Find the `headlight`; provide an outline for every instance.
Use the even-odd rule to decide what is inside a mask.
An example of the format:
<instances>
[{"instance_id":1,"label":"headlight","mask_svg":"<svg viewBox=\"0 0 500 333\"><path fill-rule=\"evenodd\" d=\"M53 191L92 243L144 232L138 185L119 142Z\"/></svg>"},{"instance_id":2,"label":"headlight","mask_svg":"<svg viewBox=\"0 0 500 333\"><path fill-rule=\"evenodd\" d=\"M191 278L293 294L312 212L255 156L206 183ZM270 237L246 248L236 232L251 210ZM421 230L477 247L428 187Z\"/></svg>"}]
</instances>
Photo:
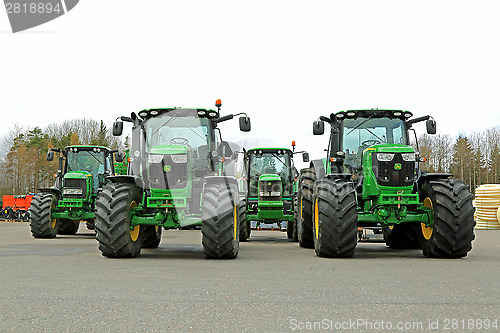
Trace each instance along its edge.
<instances>
[{"instance_id":1,"label":"headlight","mask_svg":"<svg viewBox=\"0 0 500 333\"><path fill-rule=\"evenodd\" d=\"M271 196L280 196L281 194L281 192L279 191L272 191L271 194Z\"/></svg>"},{"instance_id":2,"label":"headlight","mask_svg":"<svg viewBox=\"0 0 500 333\"><path fill-rule=\"evenodd\" d=\"M415 153L405 153L401 155L403 160L408 162L410 161L414 161L416 160L415 157Z\"/></svg>"},{"instance_id":3,"label":"headlight","mask_svg":"<svg viewBox=\"0 0 500 333\"><path fill-rule=\"evenodd\" d=\"M377 153L377 160L382 162L386 162L390 161L394 158L394 154L392 153Z\"/></svg>"},{"instance_id":4,"label":"headlight","mask_svg":"<svg viewBox=\"0 0 500 333\"><path fill-rule=\"evenodd\" d=\"M148 157L149 163L161 163L163 159L163 155L149 155L149 159Z\"/></svg>"},{"instance_id":5,"label":"headlight","mask_svg":"<svg viewBox=\"0 0 500 333\"><path fill-rule=\"evenodd\" d=\"M187 155L172 155L171 157L173 162L176 163L186 163L187 161Z\"/></svg>"},{"instance_id":6,"label":"headlight","mask_svg":"<svg viewBox=\"0 0 500 333\"><path fill-rule=\"evenodd\" d=\"M260 194L260 196L269 196L269 192L267 192L261 191Z\"/></svg>"},{"instance_id":7,"label":"headlight","mask_svg":"<svg viewBox=\"0 0 500 333\"><path fill-rule=\"evenodd\" d=\"M79 188L66 188L63 190L63 194L66 195L81 195L83 194L83 190Z\"/></svg>"}]
</instances>

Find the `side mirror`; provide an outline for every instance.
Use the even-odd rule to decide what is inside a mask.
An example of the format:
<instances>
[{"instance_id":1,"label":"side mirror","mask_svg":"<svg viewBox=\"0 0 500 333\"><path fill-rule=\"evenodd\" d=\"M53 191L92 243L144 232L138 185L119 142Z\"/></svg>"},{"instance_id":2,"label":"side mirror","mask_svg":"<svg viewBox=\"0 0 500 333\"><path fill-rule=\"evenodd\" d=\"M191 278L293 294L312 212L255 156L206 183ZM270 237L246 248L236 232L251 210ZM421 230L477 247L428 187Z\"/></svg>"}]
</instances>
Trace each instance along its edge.
<instances>
[{"instance_id":1,"label":"side mirror","mask_svg":"<svg viewBox=\"0 0 500 333\"><path fill-rule=\"evenodd\" d=\"M245 117L243 116L239 118L239 122L240 130L245 132L249 132L251 130L251 126L250 119L249 117Z\"/></svg>"},{"instance_id":2,"label":"side mirror","mask_svg":"<svg viewBox=\"0 0 500 333\"><path fill-rule=\"evenodd\" d=\"M116 136L121 136L123 132L123 122L117 122L119 121L115 122L114 121L113 128L113 135Z\"/></svg>"},{"instance_id":3,"label":"side mirror","mask_svg":"<svg viewBox=\"0 0 500 333\"><path fill-rule=\"evenodd\" d=\"M53 161L54 156L54 152L49 150L47 153L47 161Z\"/></svg>"},{"instance_id":4,"label":"side mirror","mask_svg":"<svg viewBox=\"0 0 500 333\"><path fill-rule=\"evenodd\" d=\"M431 119L430 119L426 121L426 126L428 135L429 134L436 134L436 121Z\"/></svg>"},{"instance_id":5,"label":"side mirror","mask_svg":"<svg viewBox=\"0 0 500 333\"><path fill-rule=\"evenodd\" d=\"M318 120L319 121L314 121L313 126L313 134L316 135L320 135L324 134L324 121Z\"/></svg>"},{"instance_id":6,"label":"side mirror","mask_svg":"<svg viewBox=\"0 0 500 333\"><path fill-rule=\"evenodd\" d=\"M124 160L124 155L121 153L115 153L115 161L118 162L123 162Z\"/></svg>"},{"instance_id":7,"label":"side mirror","mask_svg":"<svg viewBox=\"0 0 500 333\"><path fill-rule=\"evenodd\" d=\"M303 162L309 162L309 154L307 152L303 152L302 155Z\"/></svg>"}]
</instances>

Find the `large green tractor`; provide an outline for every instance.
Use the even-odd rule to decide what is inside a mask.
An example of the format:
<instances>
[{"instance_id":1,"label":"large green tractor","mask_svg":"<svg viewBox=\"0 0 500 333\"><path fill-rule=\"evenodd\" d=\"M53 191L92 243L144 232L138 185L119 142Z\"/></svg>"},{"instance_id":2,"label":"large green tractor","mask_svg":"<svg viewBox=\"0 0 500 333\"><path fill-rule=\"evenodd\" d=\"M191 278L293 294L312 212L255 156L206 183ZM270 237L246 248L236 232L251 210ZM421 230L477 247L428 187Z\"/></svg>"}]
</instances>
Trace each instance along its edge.
<instances>
[{"instance_id":1,"label":"large green tractor","mask_svg":"<svg viewBox=\"0 0 500 333\"><path fill-rule=\"evenodd\" d=\"M436 134L436 123L429 115L413 119L409 111L372 109L343 111L321 118L313 123L313 133L317 135L324 134L324 122L331 124L330 137L327 158L312 161L309 168L301 170L299 183L300 216L298 228L299 244L303 247L314 247L317 255L324 257L350 257L354 255L357 242L358 227L380 227L383 231L386 244L392 248L421 248L426 257L453 258L464 257L471 250L475 223L473 217L472 196L468 187L460 180L454 179L448 174L426 173L419 165L426 159L418 154L418 141L416 151L410 144L409 132L414 124L426 120L427 133Z\"/></svg>"},{"instance_id":2,"label":"large green tractor","mask_svg":"<svg viewBox=\"0 0 500 333\"><path fill-rule=\"evenodd\" d=\"M76 145L63 148L51 148L47 155L47 161L53 161L55 152L59 154L59 169L57 173L55 186L51 188L42 188L34 196L29 210L31 218L30 223L32 235L36 238L54 238L57 234L72 235L78 231L81 220L85 220L89 229L94 230L95 212L95 202L99 191L106 182L106 177L114 174L114 158L113 154L118 152L105 147ZM117 159L121 161L121 155L117 154Z\"/></svg>"},{"instance_id":3,"label":"large green tractor","mask_svg":"<svg viewBox=\"0 0 500 333\"><path fill-rule=\"evenodd\" d=\"M258 228L261 224L269 224L273 225L277 224L279 228L287 231L287 236L291 239L297 236L294 219L297 202L296 196L298 181L298 173L293 163L293 158L295 147L293 142L293 150L286 148L255 148L251 149L246 152L246 165L248 187L247 200L246 222L240 234L240 241L244 241L250 237L252 220ZM302 152L304 162L310 161L306 152Z\"/></svg>"},{"instance_id":4,"label":"large green tractor","mask_svg":"<svg viewBox=\"0 0 500 333\"><path fill-rule=\"evenodd\" d=\"M132 122L132 147L130 151L129 174L107 178L112 182L105 186L97 202L96 219L97 238L100 250L104 256L113 258L134 257L140 254L142 248L156 248L160 245L162 229L174 229L201 226L203 250L207 258L236 258L239 250L239 229L245 206L238 189L238 183L235 177L226 175L225 166L234 155L227 141L222 141L218 124L224 121L232 119L235 115L220 116L220 99L216 102L217 110L207 109L166 108L144 110L115 122L113 131L114 135L121 135L123 131L123 121ZM239 119L240 131L250 131L250 119L243 112Z\"/></svg>"}]
</instances>

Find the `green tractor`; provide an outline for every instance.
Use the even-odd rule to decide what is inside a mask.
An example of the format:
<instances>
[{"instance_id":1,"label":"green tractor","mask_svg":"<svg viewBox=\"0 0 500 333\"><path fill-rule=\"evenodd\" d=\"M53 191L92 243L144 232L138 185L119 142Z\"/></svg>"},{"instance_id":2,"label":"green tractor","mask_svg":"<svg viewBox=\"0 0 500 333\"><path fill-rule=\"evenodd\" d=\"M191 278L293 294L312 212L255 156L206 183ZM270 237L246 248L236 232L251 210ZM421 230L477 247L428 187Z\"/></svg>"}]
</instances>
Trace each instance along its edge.
<instances>
[{"instance_id":1,"label":"green tractor","mask_svg":"<svg viewBox=\"0 0 500 333\"><path fill-rule=\"evenodd\" d=\"M421 248L425 257L452 258L465 257L472 247L474 223L472 197L468 187L461 180L453 179L450 174L427 173L419 167L426 159L418 154L418 140L416 151L410 144L409 131L416 122L426 121L427 133L436 134L436 122L429 116L410 119L413 114L407 111L370 109L342 111L320 119L313 124L313 134L318 135L324 134L324 122L331 124L330 140L326 158L312 161L309 168L301 169L299 185L300 215L298 229L299 244L303 247L314 247L317 255L323 257L350 257L354 255L357 242L358 227L378 227L382 229L386 244L392 248Z\"/></svg>"},{"instance_id":2,"label":"green tractor","mask_svg":"<svg viewBox=\"0 0 500 333\"><path fill-rule=\"evenodd\" d=\"M85 220L90 231L95 229L95 202L99 192L106 182L106 177L114 174L114 153L119 152L105 147L74 145L64 149L52 148L48 151L47 160L52 162L55 152L59 154L59 169L56 175L55 187L39 189L40 193L34 195L29 211L31 217L30 224L33 237L38 238L54 238L57 234L72 235L77 233L81 220ZM117 153L117 160L122 160L121 155Z\"/></svg>"},{"instance_id":3,"label":"green tractor","mask_svg":"<svg viewBox=\"0 0 500 333\"><path fill-rule=\"evenodd\" d=\"M288 238L292 239L297 238L296 228L294 228L295 211L297 204L297 200L296 196L298 181L298 173L293 163L293 156L295 152L295 142L292 143L293 150L286 148L255 148L251 149L246 152L246 166L248 187L246 217L246 222L240 233L240 241L245 241L250 237L251 229L251 221L255 222L255 227L265 224L277 225L282 230L286 230ZM307 152L302 152L304 162L308 162L309 158Z\"/></svg>"},{"instance_id":4,"label":"green tractor","mask_svg":"<svg viewBox=\"0 0 500 333\"><path fill-rule=\"evenodd\" d=\"M123 133L123 121L132 123L132 146L130 151L129 174L109 177L111 182L105 186L97 201L96 220L97 237L100 251L104 256L113 258L134 257L140 254L142 248L156 248L160 244L162 230L195 227L201 227L203 250L207 258L228 259L236 258L239 250L239 235L240 223L245 210L244 200L240 195L236 178L225 173L225 166L234 155L228 142L222 140L218 123L232 119L235 115L220 116L221 101L216 100L217 109L159 108L139 111L138 115L132 112L131 117L122 117L114 123L113 134L117 136ZM250 131L250 119L244 113L240 113L239 123L241 131Z\"/></svg>"}]
</instances>

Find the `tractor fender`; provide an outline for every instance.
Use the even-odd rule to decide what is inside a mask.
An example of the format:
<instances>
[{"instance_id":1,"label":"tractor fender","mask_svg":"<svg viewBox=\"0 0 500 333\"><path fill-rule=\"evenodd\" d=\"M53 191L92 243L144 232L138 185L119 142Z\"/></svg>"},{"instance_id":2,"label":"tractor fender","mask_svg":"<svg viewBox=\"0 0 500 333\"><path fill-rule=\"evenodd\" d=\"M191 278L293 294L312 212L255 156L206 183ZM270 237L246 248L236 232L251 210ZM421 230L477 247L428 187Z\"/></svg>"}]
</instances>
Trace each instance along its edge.
<instances>
[{"instance_id":1,"label":"tractor fender","mask_svg":"<svg viewBox=\"0 0 500 333\"><path fill-rule=\"evenodd\" d=\"M420 174L417 180L418 191L422 188L423 184L427 181L439 179L447 179L451 177L452 177L452 175L447 173L423 173L421 174Z\"/></svg>"},{"instance_id":2,"label":"tractor fender","mask_svg":"<svg viewBox=\"0 0 500 333\"><path fill-rule=\"evenodd\" d=\"M56 196L58 200L60 199L62 195L61 191L57 188L39 188L38 191L42 193L47 193L52 194Z\"/></svg>"},{"instance_id":3,"label":"tractor fender","mask_svg":"<svg viewBox=\"0 0 500 333\"><path fill-rule=\"evenodd\" d=\"M326 171L325 173L325 168L322 160L320 159L316 159L318 160L312 160L310 163L310 167L314 168L316 179L321 179L325 177Z\"/></svg>"},{"instance_id":4,"label":"tractor fender","mask_svg":"<svg viewBox=\"0 0 500 333\"><path fill-rule=\"evenodd\" d=\"M135 184L142 188L144 188L144 183L141 178L135 175L118 175L114 176L110 176L106 177L106 179L113 183L122 183Z\"/></svg>"},{"instance_id":5,"label":"tractor fender","mask_svg":"<svg viewBox=\"0 0 500 333\"><path fill-rule=\"evenodd\" d=\"M327 178L332 179L340 179L351 180L351 179L353 175L349 173L334 173L326 175Z\"/></svg>"},{"instance_id":6,"label":"tractor fender","mask_svg":"<svg viewBox=\"0 0 500 333\"><path fill-rule=\"evenodd\" d=\"M238 182L235 177L229 176L208 176L204 178L205 182L205 184L224 184L235 185L237 188L238 186Z\"/></svg>"}]
</instances>

